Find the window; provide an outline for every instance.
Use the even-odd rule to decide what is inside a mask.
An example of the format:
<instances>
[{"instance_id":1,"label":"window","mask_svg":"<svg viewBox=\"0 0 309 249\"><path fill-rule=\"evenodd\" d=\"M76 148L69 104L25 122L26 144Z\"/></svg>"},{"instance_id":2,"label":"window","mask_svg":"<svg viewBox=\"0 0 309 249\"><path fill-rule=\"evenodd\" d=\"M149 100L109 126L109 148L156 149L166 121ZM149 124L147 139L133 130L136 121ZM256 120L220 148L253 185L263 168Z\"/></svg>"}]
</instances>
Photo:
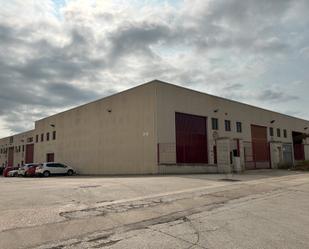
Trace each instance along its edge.
<instances>
[{"instance_id":1,"label":"window","mask_svg":"<svg viewBox=\"0 0 309 249\"><path fill-rule=\"evenodd\" d=\"M14 137L12 135L10 138L10 143L13 143L14 141Z\"/></svg>"},{"instance_id":2,"label":"window","mask_svg":"<svg viewBox=\"0 0 309 249\"><path fill-rule=\"evenodd\" d=\"M212 129L214 130L218 130L219 126L218 128L218 119L216 118L212 118Z\"/></svg>"},{"instance_id":3,"label":"window","mask_svg":"<svg viewBox=\"0 0 309 249\"><path fill-rule=\"evenodd\" d=\"M287 138L287 130L285 128L283 131L284 138Z\"/></svg>"},{"instance_id":4,"label":"window","mask_svg":"<svg viewBox=\"0 0 309 249\"><path fill-rule=\"evenodd\" d=\"M42 132L41 137L41 142L45 141L44 140L44 134Z\"/></svg>"},{"instance_id":5,"label":"window","mask_svg":"<svg viewBox=\"0 0 309 249\"><path fill-rule=\"evenodd\" d=\"M39 139L39 135L36 135L36 143L38 143Z\"/></svg>"},{"instance_id":6,"label":"window","mask_svg":"<svg viewBox=\"0 0 309 249\"><path fill-rule=\"evenodd\" d=\"M29 137L28 139L27 137L27 142L29 143L33 142L33 137Z\"/></svg>"},{"instance_id":7,"label":"window","mask_svg":"<svg viewBox=\"0 0 309 249\"><path fill-rule=\"evenodd\" d=\"M231 121L229 120L225 120L225 130L227 131L231 131Z\"/></svg>"},{"instance_id":8,"label":"window","mask_svg":"<svg viewBox=\"0 0 309 249\"><path fill-rule=\"evenodd\" d=\"M240 122L236 122L236 128L238 133L241 133L242 131L242 123Z\"/></svg>"},{"instance_id":9,"label":"window","mask_svg":"<svg viewBox=\"0 0 309 249\"><path fill-rule=\"evenodd\" d=\"M25 146L23 144L22 146L22 150L24 153L25 149Z\"/></svg>"},{"instance_id":10,"label":"window","mask_svg":"<svg viewBox=\"0 0 309 249\"><path fill-rule=\"evenodd\" d=\"M277 128L277 137L281 137L281 132L280 128Z\"/></svg>"},{"instance_id":11,"label":"window","mask_svg":"<svg viewBox=\"0 0 309 249\"><path fill-rule=\"evenodd\" d=\"M53 131L53 140L56 140L56 131Z\"/></svg>"},{"instance_id":12,"label":"window","mask_svg":"<svg viewBox=\"0 0 309 249\"><path fill-rule=\"evenodd\" d=\"M48 133L50 132L46 133L46 140L49 141L50 135L49 137L50 134Z\"/></svg>"},{"instance_id":13,"label":"window","mask_svg":"<svg viewBox=\"0 0 309 249\"><path fill-rule=\"evenodd\" d=\"M274 130L271 126L269 129L270 136L274 136Z\"/></svg>"}]
</instances>

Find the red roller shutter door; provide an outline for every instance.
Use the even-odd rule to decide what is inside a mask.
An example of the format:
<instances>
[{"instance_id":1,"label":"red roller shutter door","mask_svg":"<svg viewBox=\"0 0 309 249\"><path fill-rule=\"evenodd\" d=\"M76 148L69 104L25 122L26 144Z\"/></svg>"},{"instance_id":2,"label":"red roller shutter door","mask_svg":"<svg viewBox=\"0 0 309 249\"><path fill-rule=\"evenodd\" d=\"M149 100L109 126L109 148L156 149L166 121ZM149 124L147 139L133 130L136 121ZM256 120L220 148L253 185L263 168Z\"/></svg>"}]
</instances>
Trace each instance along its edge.
<instances>
[{"instance_id":1,"label":"red roller shutter door","mask_svg":"<svg viewBox=\"0 0 309 249\"><path fill-rule=\"evenodd\" d=\"M255 163L255 168L270 168L270 157L269 146L267 136L267 127L259 126L255 125L251 125L252 146L253 155L253 159Z\"/></svg>"},{"instance_id":2,"label":"red roller shutter door","mask_svg":"<svg viewBox=\"0 0 309 249\"><path fill-rule=\"evenodd\" d=\"M25 162L26 164L31 163L35 162L34 161L34 144L27 144L26 147L26 151Z\"/></svg>"},{"instance_id":3,"label":"red roller shutter door","mask_svg":"<svg viewBox=\"0 0 309 249\"><path fill-rule=\"evenodd\" d=\"M8 166L10 167L14 166L14 147L10 147L8 150Z\"/></svg>"},{"instance_id":4,"label":"red roller shutter door","mask_svg":"<svg viewBox=\"0 0 309 249\"><path fill-rule=\"evenodd\" d=\"M207 137L207 118L205 117L187 114L181 113L176 113L175 121L176 127L176 151L177 163L208 163Z\"/></svg>"}]
</instances>

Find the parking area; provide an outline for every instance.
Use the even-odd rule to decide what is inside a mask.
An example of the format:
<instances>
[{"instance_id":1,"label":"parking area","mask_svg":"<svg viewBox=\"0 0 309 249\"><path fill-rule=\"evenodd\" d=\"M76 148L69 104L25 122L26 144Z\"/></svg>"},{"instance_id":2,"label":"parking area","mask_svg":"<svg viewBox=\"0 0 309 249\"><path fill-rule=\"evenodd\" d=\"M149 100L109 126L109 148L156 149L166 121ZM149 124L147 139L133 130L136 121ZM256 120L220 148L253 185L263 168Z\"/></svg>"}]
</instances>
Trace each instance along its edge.
<instances>
[{"instance_id":1,"label":"parking area","mask_svg":"<svg viewBox=\"0 0 309 249\"><path fill-rule=\"evenodd\" d=\"M132 224L169 217L165 222L157 223L170 223L175 214L186 217L207 211L209 205L227 206L229 202L258 195L267 195L286 188L288 191L301 185L309 186L308 174L288 171L260 170L238 175L223 175L213 174L149 176L103 177L88 177L82 176L38 178L25 178L21 177L11 178L0 177L0 248L27 248L37 246L44 246L41 248L52 248L49 244L78 238L81 242L86 235L112 230L114 235L114 229ZM303 203L300 199L298 211L302 212L305 208L309 208L309 201ZM302 188L302 198L309 195ZM294 202L300 192L294 191ZM80 248L92 248L89 244L83 247L81 243ZM270 203L273 209L279 208ZM149 230L145 235L149 236ZM157 224L147 224L151 226ZM181 212L190 212L185 214Z\"/></svg>"}]
</instances>

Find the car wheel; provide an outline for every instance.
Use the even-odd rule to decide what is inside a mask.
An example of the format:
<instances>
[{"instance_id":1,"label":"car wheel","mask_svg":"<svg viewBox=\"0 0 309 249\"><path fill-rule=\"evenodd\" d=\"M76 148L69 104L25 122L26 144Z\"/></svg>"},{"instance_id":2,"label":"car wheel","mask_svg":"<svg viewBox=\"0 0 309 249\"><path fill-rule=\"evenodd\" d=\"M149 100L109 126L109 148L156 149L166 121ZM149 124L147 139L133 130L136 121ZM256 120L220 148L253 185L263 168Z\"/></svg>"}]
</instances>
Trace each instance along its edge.
<instances>
[{"instance_id":1,"label":"car wheel","mask_svg":"<svg viewBox=\"0 0 309 249\"><path fill-rule=\"evenodd\" d=\"M26 171L24 174L25 177L28 177L29 175L30 174Z\"/></svg>"},{"instance_id":2,"label":"car wheel","mask_svg":"<svg viewBox=\"0 0 309 249\"><path fill-rule=\"evenodd\" d=\"M16 177L18 176L18 173L14 173L13 176Z\"/></svg>"},{"instance_id":3,"label":"car wheel","mask_svg":"<svg viewBox=\"0 0 309 249\"><path fill-rule=\"evenodd\" d=\"M49 177L50 176L50 172L48 171L44 171L43 176L45 177Z\"/></svg>"},{"instance_id":4,"label":"car wheel","mask_svg":"<svg viewBox=\"0 0 309 249\"><path fill-rule=\"evenodd\" d=\"M68 176L72 176L73 175L73 171L72 170L68 170L67 174Z\"/></svg>"}]
</instances>

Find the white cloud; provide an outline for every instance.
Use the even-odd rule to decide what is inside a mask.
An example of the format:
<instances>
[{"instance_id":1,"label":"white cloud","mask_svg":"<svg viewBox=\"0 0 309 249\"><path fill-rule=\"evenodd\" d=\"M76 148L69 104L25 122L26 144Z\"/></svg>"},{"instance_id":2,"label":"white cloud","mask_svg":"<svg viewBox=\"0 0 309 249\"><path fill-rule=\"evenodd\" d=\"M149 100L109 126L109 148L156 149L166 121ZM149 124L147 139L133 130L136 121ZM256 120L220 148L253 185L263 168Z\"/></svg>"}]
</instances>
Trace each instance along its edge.
<instances>
[{"instance_id":1,"label":"white cloud","mask_svg":"<svg viewBox=\"0 0 309 249\"><path fill-rule=\"evenodd\" d=\"M29 124L40 117L99 97L117 91L157 78L216 94L231 97L247 102L284 110L290 110L296 98L288 86L297 81L308 82L309 76L305 71L300 75L295 71L306 67L300 62L295 62L297 56L306 54L309 34L301 31L309 19L303 9L306 5L305 1L281 0L242 1L232 0L185 0L176 6L165 1L155 1L150 5L145 1L107 0L103 1L87 0L67 0L60 7L50 0L43 1L35 0L29 1L17 0L7 1L1 0L0 18L0 118L2 127L8 130L20 131L29 127L22 124ZM271 87L267 88L265 82L280 82L280 92ZM306 100L297 96L298 108L305 106ZM279 77L287 73L284 68L290 68L289 77ZM46 95L53 93L55 97L46 101ZM305 83L303 92L309 88ZM297 14L302 22L297 21ZM37 111L29 113L29 109Z\"/></svg>"}]
</instances>

